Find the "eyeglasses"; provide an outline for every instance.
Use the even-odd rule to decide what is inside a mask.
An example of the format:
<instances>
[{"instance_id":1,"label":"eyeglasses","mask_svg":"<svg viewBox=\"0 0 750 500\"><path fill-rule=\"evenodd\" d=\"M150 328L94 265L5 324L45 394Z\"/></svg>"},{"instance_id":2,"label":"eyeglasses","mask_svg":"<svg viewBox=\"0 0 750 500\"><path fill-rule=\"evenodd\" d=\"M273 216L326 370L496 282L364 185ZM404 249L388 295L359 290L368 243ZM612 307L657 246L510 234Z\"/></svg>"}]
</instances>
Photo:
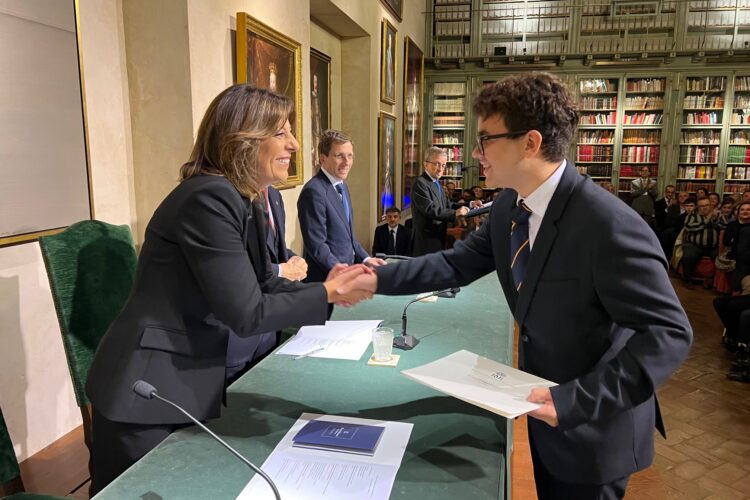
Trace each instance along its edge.
<instances>
[{"instance_id":1,"label":"eyeglasses","mask_svg":"<svg viewBox=\"0 0 750 500\"><path fill-rule=\"evenodd\" d=\"M347 160L349 161L353 161L355 155L351 154L338 153L333 155L332 155L336 160L341 161Z\"/></svg>"},{"instance_id":2,"label":"eyeglasses","mask_svg":"<svg viewBox=\"0 0 750 500\"><path fill-rule=\"evenodd\" d=\"M447 164L448 163L443 163L431 161L427 160L426 162L434 165L440 169L442 169L446 168Z\"/></svg>"},{"instance_id":3,"label":"eyeglasses","mask_svg":"<svg viewBox=\"0 0 750 500\"><path fill-rule=\"evenodd\" d=\"M484 148L484 143L487 141L503 138L507 138L512 139L519 137L529 132L529 130L510 132L499 134L476 136L476 144L479 151L483 157L485 153Z\"/></svg>"}]
</instances>

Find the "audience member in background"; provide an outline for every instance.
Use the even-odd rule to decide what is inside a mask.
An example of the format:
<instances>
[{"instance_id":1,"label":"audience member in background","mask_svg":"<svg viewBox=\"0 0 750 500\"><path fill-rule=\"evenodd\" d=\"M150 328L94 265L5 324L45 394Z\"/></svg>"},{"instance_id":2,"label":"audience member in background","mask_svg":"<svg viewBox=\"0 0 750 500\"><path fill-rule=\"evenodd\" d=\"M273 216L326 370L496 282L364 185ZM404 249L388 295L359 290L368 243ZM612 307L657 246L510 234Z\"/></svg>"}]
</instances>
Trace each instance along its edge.
<instances>
[{"instance_id":1,"label":"audience member in background","mask_svg":"<svg viewBox=\"0 0 750 500\"><path fill-rule=\"evenodd\" d=\"M741 281L743 277L743 271L738 259L738 248L740 240L740 233L750 232L750 201L739 203L737 207L737 219L730 222L724 231L722 242L724 247L729 248L727 256L730 259L734 259L736 263L732 276L731 284L733 293L741 290Z\"/></svg>"},{"instance_id":2,"label":"audience member in background","mask_svg":"<svg viewBox=\"0 0 750 500\"><path fill-rule=\"evenodd\" d=\"M671 262L673 251L678 235L684 226L685 219L687 215L685 208L685 203L689 198L689 194L684 191L677 193L676 202L668 206L662 229L659 235L659 240L668 262ZM692 201L692 209L695 205L694 198Z\"/></svg>"},{"instance_id":3,"label":"audience member in background","mask_svg":"<svg viewBox=\"0 0 750 500\"><path fill-rule=\"evenodd\" d=\"M743 192L742 194L741 201L744 202L750 202L750 188L746 188Z\"/></svg>"},{"instance_id":4,"label":"audience member in background","mask_svg":"<svg viewBox=\"0 0 750 500\"><path fill-rule=\"evenodd\" d=\"M449 201L452 201L455 191L455 183L451 181L447 181L445 185L445 192L446 196Z\"/></svg>"},{"instance_id":5,"label":"audience member in background","mask_svg":"<svg viewBox=\"0 0 750 500\"><path fill-rule=\"evenodd\" d=\"M411 231L403 225L400 224L401 214L401 210L397 207L389 207L386 211L385 216L387 224L383 224L376 227L373 241L372 254L376 256L380 254L409 256L411 253L411 242L412 238Z\"/></svg>"},{"instance_id":6,"label":"audience member in background","mask_svg":"<svg viewBox=\"0 0 750 500\"><path fill-rule=\"evenodd\" d=\"M716 216L712 213L710 202L706 197L697 201L697 210L687 215L685 222L682 247L683 251L682 265L685 284L687 288L692 288L692 279L694 271L702 257L707 256L714 260L718 253L718 232L715 224ZM704 283L704 286L710 287L710 283Z\"/></svg>"},{"instance_id":7,"label":"audience member in background","mask_svg":"<svg viewBox=\"0 0 750 500\"><path fill-rule=\"evenodd\" d=\"M723 242L726 228L732 219L733 203L731 198L727 198L720 206L719 215L716 220L716 226L719 233L719 248L718 255L715 262L714 287L717 292L725 294L731 293L731 276L736 262L728 257L729 249Z\"/></svg>"},{"instance_id":8,"label":"audience member in background","mask_svg":"<svg viewBox=\"0 0 750 500\"><path fill-rule=\"evenodd\" d=\"M616 195L613 184L610 182L603 182L599 184L602 188L609 192Z\"/></svg>"},{"instance_id":9,"label":"audience member in background","mask_svg":"<svg viewBox=\"0 0 750 500\"><path fill-rule=\"evenodd\" d=\"M695 194L696 200L700 200L708 197L708 193L707 189L703 188L697 188Z\"/></svg>"},{"instance_id":10,"label":"audience member in background","mask_svg":"<svg viewBox=\"0 0 750 500\"><path fill-rule=\"evenodd\" d=\"M670 206L677 203L676 191L674 185L667 185L665 188L663 197L655 201L654 206L654 213L656 224L657 234L661 234L665 228L665 222L667 218L667 213Z\"/></svg>"},{"instance_id":11,"label":"audience member in background","mask_svg":"<svg viewBox=\"0 0 750 500\"><path fill-rule=\"evenodd\" d=\"M473 186L472 185L471 192L472 192L474 201L478 201L483 202L485 198L485 194L483 188L477 185Z\"/></svg>"},{"instance_id":12,"label":"audience member in background","mask_svg":"<svg viewBox=\"0 0 750 500\"><path fill-rule=\"evenodd\" d=\"M711 207L712 211L718 216L719 215L719 211L721 200L721 198L719 194L715 192L708 193L708 197Z\"/></svg>"},{"instance_id":13,"label":"audience member in background","mask_svg":"<svg viewBox=\"0 0 750 500\"><path fill-rule=\"evenodd\" d=\"M724 230L734 218L733 217L734 201L730 198L722 202L719 209L717 221L716 223L719 230Z\"/></svg>"},{"instance_id":14,"label":"audience member in background","mask_svg":"<svg viewBox=\"0 0 750 500\"><path fill-rule=\"evenodd\" d=\"M631 189L630 191L632 208L653 228L655 227L654 214L654 201L657 195L657 184L656 180L650 178L650 170L646 165L640 169L640 177L631 181Z\"/></svg>"}]
</instances>

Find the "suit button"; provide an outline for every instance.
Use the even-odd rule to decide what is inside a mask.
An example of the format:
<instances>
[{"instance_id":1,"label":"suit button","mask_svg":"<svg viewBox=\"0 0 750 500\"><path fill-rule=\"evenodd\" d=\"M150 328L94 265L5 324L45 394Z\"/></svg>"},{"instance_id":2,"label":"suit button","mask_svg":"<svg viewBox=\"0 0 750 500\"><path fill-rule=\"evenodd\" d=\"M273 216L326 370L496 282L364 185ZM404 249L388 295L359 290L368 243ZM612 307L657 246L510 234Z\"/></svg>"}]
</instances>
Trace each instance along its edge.
<instances>
[{"instance_id":1,"label":"suit button","mask_svg":"<svg viewBox=\"0 0 750 500\"><path fill-rule=\"evenodd\" d=\"M524 343L528 343L530 339L527 334L523 334L521 335L521 339Z\"/></svg>"}]
</instances>

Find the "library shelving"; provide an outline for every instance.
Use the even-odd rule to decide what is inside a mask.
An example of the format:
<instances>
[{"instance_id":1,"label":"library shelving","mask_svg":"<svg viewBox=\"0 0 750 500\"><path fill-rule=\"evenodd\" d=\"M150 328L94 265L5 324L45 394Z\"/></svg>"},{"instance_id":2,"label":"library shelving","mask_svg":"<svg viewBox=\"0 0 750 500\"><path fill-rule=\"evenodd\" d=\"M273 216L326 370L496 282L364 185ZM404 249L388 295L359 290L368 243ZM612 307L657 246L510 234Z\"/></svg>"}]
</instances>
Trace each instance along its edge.
<instances>
[{"instance_id":1,"label":"library shelving","mask_svg":"<svg viewBox=\"0 0 750 500\"><path fill-rule=\"evenodd\" d=\"M590 175L596 183L612 182L615 157L615 140L617 124L617 117L619 78L596 77L580 79L578 83L580 114L575 157L575 162L579 172Z\"/></svg>"},{"instance_id":2,"label":"library shelving","mask_svg":"<svg viewBox=\"0 0 750 500\"><path fill-rule=\"evenodd\" d=\"M460 186L463 175L464 160L466 151L465 116L466 82L436 82L433 87L432 145L445 149L447 157L447 165L443 177L444 182L453 180Z\"/></svg>"},{"instance_id":3,"label":"library shelving","mask_svg":"<svg viewBox=\"0 0 750 500\"><path fill-rule=\"evenodd\" d=\"M468 56L471 42L471 0L434 0L432 21L433 37L433 58L447 57L456 58Z\"/></svg>"},{"instance_id":4,"label":"library shelving","mask_svg":"<svg viewBox=\"0 0 750 500\"><path fill-rule=\"evenodd\" d=\"M685 80L682 96L681 132L675 177L677 190L693 193L699 188L704 188L709 191L715 191L719 166L725 102L727 77L723 76L687 76Z\"/></svg>"},{"instance_id":5,"label":"library shelving","mask_svg":"<svg viewBox=\"0 0 750 500\"><path fill-rule=\"evenodd\" d=\"M630 191L630 182L638 176L644 167L648 167L651 178L658 178L661 154L662 136L662 129L664 121L665 104L666 78L636 77L627 77L625 81L625 93L622 124L621 154L619 161L619 189L621 196Z\"/></svg>"},{"instance_id":6,"label":"library shelving","mask_svg":"<svg viewBox=\"0 0 750 500\"><path fill-rule=\"evenodd\" d=\"M732 109L730 128L729 144L727 149L726 174L723 189L724 194L731 194L740 193L750 186L750 76L736 75L734 81Z\"/></svg>"}]
</instances>

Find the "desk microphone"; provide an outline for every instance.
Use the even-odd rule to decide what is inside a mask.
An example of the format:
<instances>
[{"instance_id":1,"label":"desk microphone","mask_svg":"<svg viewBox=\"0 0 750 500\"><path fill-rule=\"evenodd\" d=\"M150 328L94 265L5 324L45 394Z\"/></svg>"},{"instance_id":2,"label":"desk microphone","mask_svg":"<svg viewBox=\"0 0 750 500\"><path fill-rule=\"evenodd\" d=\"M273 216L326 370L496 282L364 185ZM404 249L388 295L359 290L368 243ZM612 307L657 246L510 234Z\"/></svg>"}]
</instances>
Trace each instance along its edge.
<instances>
[{"instance_id":1,"label":"desk microphone","mask_svg":"<svg viewBox=\"0 0 750 500\"><path fill-rule=\"evenodd\" d=\"M374 257L382 259L407 260L411 260L414 258L413 257L402 255L393 255L382 253L376 253Z\"/></svg>"},{"instance_id":2,"label":"desk microphone","mask_svg":"<svg viewBox=\"0 0 750 500\"><path fill-rule=\"evenodd\" d=\"M155 387L149 383L143 380L138 380L132 385L132 390L139 396L145 399L151 399L155 398L167 404L180 411L198 426L226 448L265 480L273 490L276 500L280 500L280 494L276 486L270 477L263 472L260 468L254 465L212 431L177 404L159 395Z\"/></svg>"},{"instance_id":3,"label":"desk microphone","mask_svg":"<svg viewBox=\"0 0 750 500\"><path fill-rule=\"evenodd\" d=\"M407 335L407 315L406 313L409 306L415 302L421 301L434 296L446 298L455 298L456 294L460 291L460 287L454 287L443 290L436 291L422 297L416 298L410 301L405 307L402 314L402 329L401 336L394 338L393 347L404 350L411 350L419 343L418 339L412 335Z\"/></svg>"}]
</instances>

